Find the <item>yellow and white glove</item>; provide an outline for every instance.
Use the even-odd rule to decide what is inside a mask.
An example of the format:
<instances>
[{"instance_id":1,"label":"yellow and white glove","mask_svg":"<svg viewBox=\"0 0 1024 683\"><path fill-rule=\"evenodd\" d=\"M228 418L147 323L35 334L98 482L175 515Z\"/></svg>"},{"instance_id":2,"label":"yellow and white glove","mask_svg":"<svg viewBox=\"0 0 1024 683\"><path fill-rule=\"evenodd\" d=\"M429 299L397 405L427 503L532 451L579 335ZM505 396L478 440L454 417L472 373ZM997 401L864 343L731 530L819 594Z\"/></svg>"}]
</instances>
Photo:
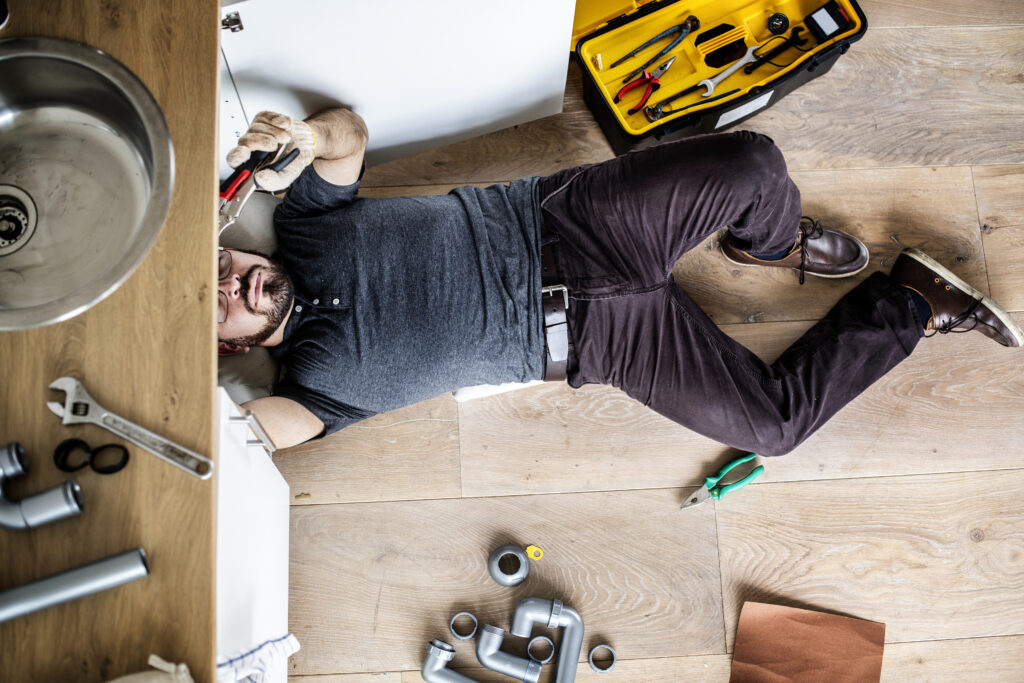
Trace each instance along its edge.
<instances>
[{"instance_id":1,"label":"yellow and white glove","mask_svg":"<svg viewBox=\"0 0 1024 683\"><path fill-rule=\"evenodd\" d=\"M278 173L268 168L257 172L254 177L260 187L271 192L276 192L287 188L315 158L316 146L315 134L307 123L276 112L263 111L256 115L246 133L239 138L238 143L227 155L228 164L234 168L248 160L252 152L257 151L273 152L281 145L286 145L282 158L293 149L299 149L299 156Z\"/></svg>"}]
</instances>

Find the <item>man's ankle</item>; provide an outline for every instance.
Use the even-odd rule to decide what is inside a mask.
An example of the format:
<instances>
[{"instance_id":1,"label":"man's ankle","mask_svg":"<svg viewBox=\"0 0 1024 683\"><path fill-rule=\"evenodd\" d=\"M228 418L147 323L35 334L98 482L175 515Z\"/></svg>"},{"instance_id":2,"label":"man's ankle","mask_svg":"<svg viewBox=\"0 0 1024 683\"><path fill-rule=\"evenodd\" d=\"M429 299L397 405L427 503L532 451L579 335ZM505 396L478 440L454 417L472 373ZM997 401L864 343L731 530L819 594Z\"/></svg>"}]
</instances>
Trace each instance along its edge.
<instances>
[{"instance_id":1,"label":"man's ankle","mask_svg":"<svg viewBox=\"0 0 1024 683\"><path fill-rule=\"evenodd\" d=\"M911 304L916 312L923 329L927 330L929 322L933 315L931 307L923 296L919 292L912 288L905 285L900 286L908 293Z\"/></svg>"}]
</instances>

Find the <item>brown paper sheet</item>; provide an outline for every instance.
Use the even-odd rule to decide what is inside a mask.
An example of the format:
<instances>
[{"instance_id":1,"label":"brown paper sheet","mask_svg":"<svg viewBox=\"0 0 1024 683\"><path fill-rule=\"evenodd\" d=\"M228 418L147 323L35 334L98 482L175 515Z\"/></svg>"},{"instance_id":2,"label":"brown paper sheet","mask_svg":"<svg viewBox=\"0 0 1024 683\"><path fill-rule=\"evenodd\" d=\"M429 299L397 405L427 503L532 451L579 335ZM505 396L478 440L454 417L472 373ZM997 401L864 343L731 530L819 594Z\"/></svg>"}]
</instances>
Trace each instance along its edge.
<instances>
[{"instance_id":1,"label":"brown paper sheet","mask_svg":"<svg viewBox=\"0 0 1024 683\"><path fill-rule=\"evenodd\" d=\"M879 681L881 672L885 624L808 610L747 601L742 608L737 631L730 683L863 683Z\"/></svg>"}]
</instances>

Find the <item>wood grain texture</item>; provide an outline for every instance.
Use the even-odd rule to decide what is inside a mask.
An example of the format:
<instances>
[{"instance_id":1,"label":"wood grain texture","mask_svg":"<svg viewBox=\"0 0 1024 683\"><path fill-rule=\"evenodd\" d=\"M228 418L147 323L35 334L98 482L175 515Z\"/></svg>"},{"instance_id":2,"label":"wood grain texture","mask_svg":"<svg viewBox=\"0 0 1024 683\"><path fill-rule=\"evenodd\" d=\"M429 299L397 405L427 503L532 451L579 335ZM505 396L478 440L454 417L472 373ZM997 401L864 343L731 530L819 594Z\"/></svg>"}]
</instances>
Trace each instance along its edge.
<instances>
[{"instance_id":1,"label":"wood grain texture","mask_svg":"<svg viewBox=\"0 0 1024 683\"><path fill-rule=\"evenodd\" d=\"M981 26L982 25L999 26L1024 25L1024 15L1020 15L1020 7L1016 0L982 0L978 2L964 3L957 0L934 0L925 7L916 2L905 0L859 0L858 4L868 19L869 30L883 28L888 28Z\"/></svg>"},{"instance_id":2,"label":"wood grain texture","mask_svg":"<svg viewBox=\"0 0 1024 683\"><path fill-rule=\"evenodd\" d=\"M1015 131L1024 108L1024 81L1020 77L1024 27L948 27L869 30L827 74L807 84L742 125L767 134L779 144L794 169L849 168L1017 163L1024 153L1024 138Z\"/></svg>"},{"instance_id":3,"label":"wood grain texture","mask_svg":"<svg viewBox=\"0 0 1024 683\"><path fill-rule=\"evenodd\" d=\"M903 477L883 477L842 481L753 485L718 504L717 515L728 640L731 649L740 608L745 601L771 602L839 613L886 623L886 642L912 641L1021 634L1024 628L1024 470Z\"/></svg>"},{"instance_id":4,"label":"wood grain texture","mask_svg":"<svg viewBox=\"0 0 1024 683\"><path fill-rule=\"evenodd\" d=\"M1003 166L975 167L973 171L980 219L982 223L982 234L991 297L1003 307L1012 311L1024 311L1024 166Z\"/></svg>"},{"instance_id":5,"label":"wood grain texture","mask_svg":"<svg viewBox=\"0 0 1024 683\"><path fill-rule=\"evenodd\" d=\"M766 461L766 478L779 481L1012 468L1019 466L1016 454L1024 444L1018 417L1024 413L1024 368L1018 350L1001 347L978 333L923 340L910 358L866 391L790 455ZM459 404L464 496L692 486L737 453L659 416L616 389L591 385L575 391L563 384L552 383ZM806 330L807 322L727 326L722 329L764 358L773 358ZM982 444L964 458L966 443Z\"/></svg>"},{"instance_id":6,"label":"wood grain texture","mask_svg":"<svg viewBox=\"0 0 1024 683\"><path fill-rule=\"evenodd\" d=\"M516 603L527 596L561 599L581 613L587 628L586 642L614 639L616 646L636 657L724 653L719 581L712 507L682 516L673 492L642 491L621 493L292 507L289 624L303 646L290 663L291 674L347 673L417 670L422 664L425 644L434 638L449 639L448 621L457 611L472 611L480 621L508 629ZM540 545L547 552L542 560L533 563L528 579L517 588L502 588L490 578L486 564L490 551L509 542ZM476 661L470 648L457 648L456 667Z\"/></svg>"},{"instance_id":7,"label":"wood grain texture","mask_svg":"<svg viewBox=\"0 0 1024 683\"><path fill-rule=\"evenodd\" d=\"M881 680L885 683L904 683L908 681L923 683L959 683L967 677L977 683L1004 683L1018 680L1024 660L1024 635L886 644L884 650ZM705 683L726 683L729 679L732 655L698 655L696 656L633 660L620 658L613 671L606 674L593 673L585 664L578 670L577 680L583 683L678 683L682 681L701 681ZM417 683L424 681L417 670L402 673L326 676L289 676L289 683ZM457 670L482 683L503 683L509 679L479 667L470 667ZM553 679L551 667L544 667L540 683L548 683ZM970 667L970 675L965 674L965 667Z\"/></svg>"},{"instance_id":8,"label":"wood grain texture","mask_svg":"<svg viewBox=\"0 0 1024 683\"><path fill-rule=\"evenodd\" d=\"M196 451L214 456L214 318L212 300L216 166L211 150L216 148L217 6L180 0L136 2L117 0L10 0L10 24L0 32L0 39L26 35L61 37L101 48L139 76L163 110L173 140L177 173L169 215L157 242L135 273L110 297L71 321L31 331L0 334L4 373L0 443L21 440L28 451L30 472L6 491L18 498L71 479L46 463L57 443L74 435L96 446L115 439L97 427L63 427L46 408L49 382L64 374L79 377L100 404ZM215 669L215 480L199 481L132 446L132 461L122 473L104 478L86 470L73 475L82 488L85 511L81 516L27 532L4 532L0 537L0 590L12 587L141 546L149 553L150 575L141 581L0 625L0 651L18 654L0 658L0 681L104 681L145 668L150 653L188 664L197 682L212 681Z\"/></svg>"},{"instance_id":9,"label":"wood grain texture","mask_svg":"<svg viewBox=\"0 0 1024 683\"><path fill-rule=\"evenodd\" d=\"M370 418L322 439L275 452L274 462L290 486L294 505L383 500L405 500L429 498L453 498L461 495L458 424L456 403L449 393L436 398Z\"/></svg>"},{"instance_id":10,"label":"wood grain texture","mask_svg":"<svg viewBox=\"0 0 1024 683\"><path fill-rule=\"evenodd\" d=\"M982 225L992 229L1007 227L1024 226L1024 166L1017 165L973 167L972 171L977 197L978 211Z\"/></svg>"}]
</instances>

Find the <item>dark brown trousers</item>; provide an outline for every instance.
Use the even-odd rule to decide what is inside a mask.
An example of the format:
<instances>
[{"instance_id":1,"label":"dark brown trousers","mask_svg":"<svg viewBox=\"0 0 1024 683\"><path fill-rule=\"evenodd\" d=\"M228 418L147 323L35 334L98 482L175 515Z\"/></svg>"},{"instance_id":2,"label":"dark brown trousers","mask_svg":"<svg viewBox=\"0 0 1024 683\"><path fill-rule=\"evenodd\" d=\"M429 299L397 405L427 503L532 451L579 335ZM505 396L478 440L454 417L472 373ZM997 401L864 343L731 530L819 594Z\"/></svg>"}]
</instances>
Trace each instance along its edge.
<instances>
[{"instance_id":1,"label":"dark brown trousers","mask_svg":"<svg viewBox=\"0 0 1024 683\"><path fill-rule=\"evenodd\" d=\"M545 227L554 238L556 259L571 296L568 314L571 347L567 377L574 388L591 382L615 386L659 413L699 433L742 450L774 457L791 451L857 395L910 354L923 331L906 292L880 273L873 274L842 298L830 312L770 365L723 333L672 279L672 267L683 254L725 225L743 249L772 254L793 245L801 212L799 192L787 173L783 156L768 137L745 131L692 138L635 152L605 162L569 169L540 180L540 196Z\"/></svg>"}]
</instances>

